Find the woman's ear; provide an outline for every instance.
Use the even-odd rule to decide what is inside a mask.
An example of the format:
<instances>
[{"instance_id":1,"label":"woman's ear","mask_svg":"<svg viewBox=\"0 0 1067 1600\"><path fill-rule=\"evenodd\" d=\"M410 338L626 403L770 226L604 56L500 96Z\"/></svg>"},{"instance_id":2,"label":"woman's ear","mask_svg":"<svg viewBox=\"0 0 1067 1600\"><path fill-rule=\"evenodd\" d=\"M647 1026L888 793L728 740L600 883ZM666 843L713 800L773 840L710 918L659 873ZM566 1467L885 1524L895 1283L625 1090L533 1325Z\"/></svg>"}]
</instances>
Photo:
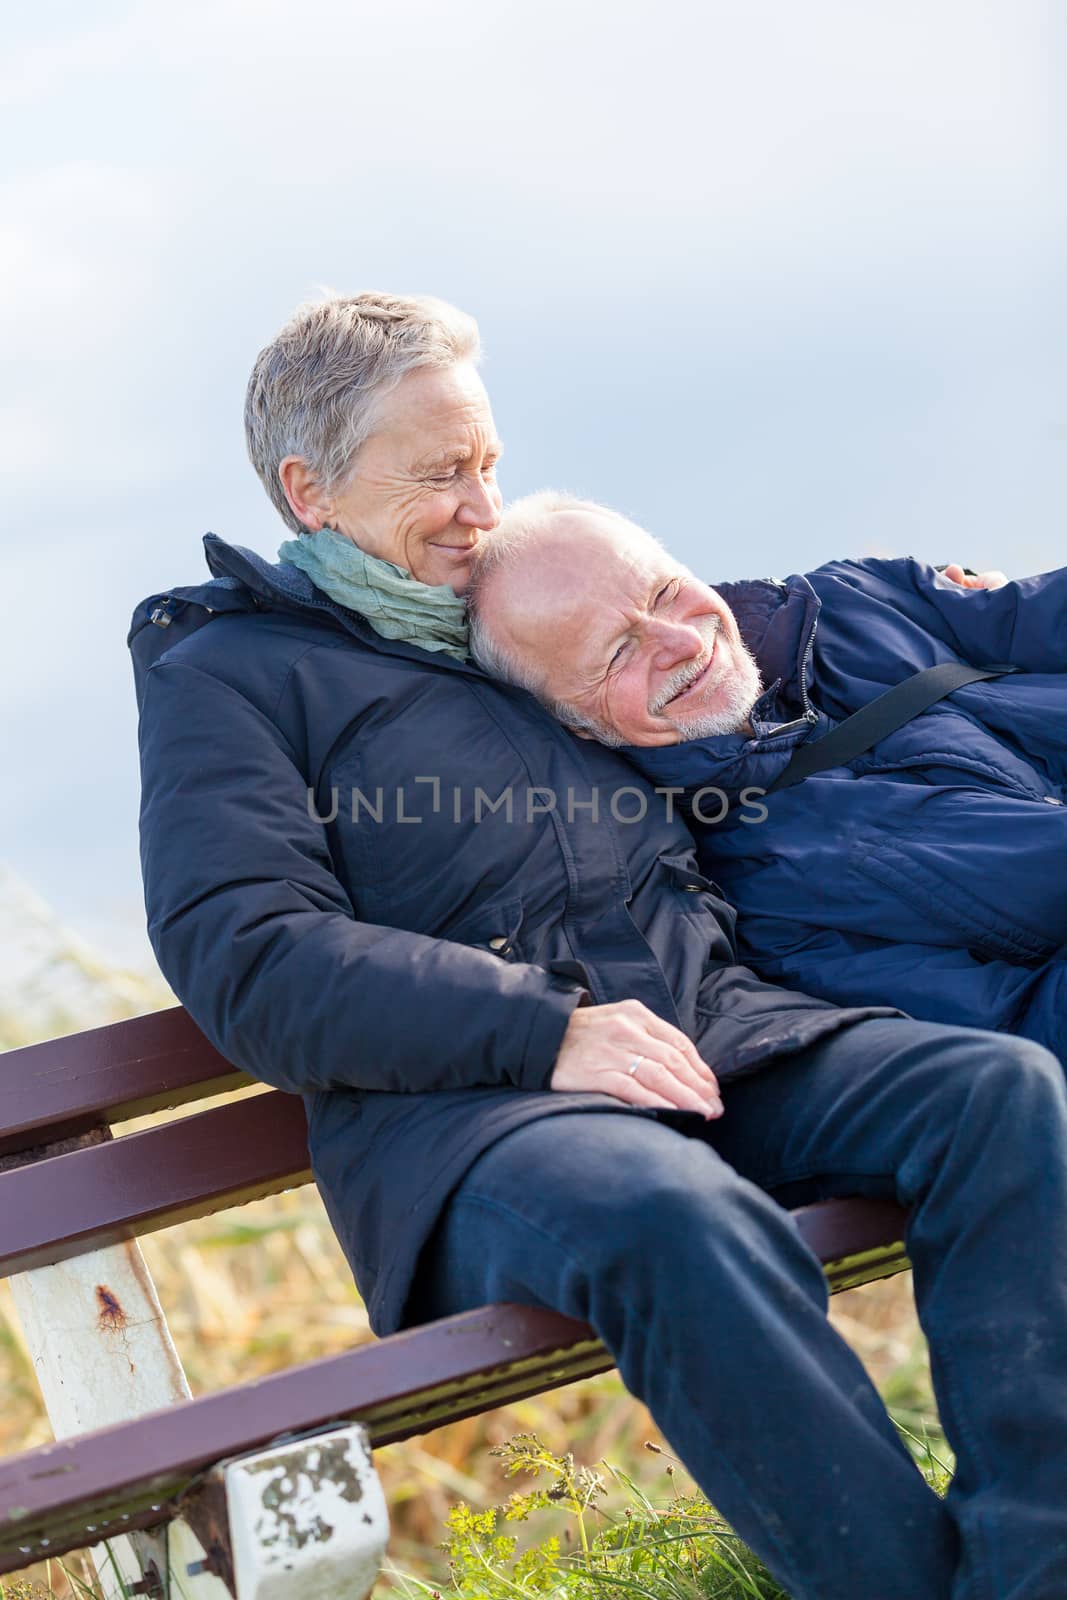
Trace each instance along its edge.
<instances>
[{"instance_id":1,"label":"woman's ear","mask_svg":"<svg viewBox=\"0 0 1067 1600\"><path fill-rule=\"evenodd\" d=\"M331 503L316 480L304 459L296 455L285 457L278 467L278 476L290 507L295 517L311 532L318 532L330 521Z\"/></svg>"}]
</instances>

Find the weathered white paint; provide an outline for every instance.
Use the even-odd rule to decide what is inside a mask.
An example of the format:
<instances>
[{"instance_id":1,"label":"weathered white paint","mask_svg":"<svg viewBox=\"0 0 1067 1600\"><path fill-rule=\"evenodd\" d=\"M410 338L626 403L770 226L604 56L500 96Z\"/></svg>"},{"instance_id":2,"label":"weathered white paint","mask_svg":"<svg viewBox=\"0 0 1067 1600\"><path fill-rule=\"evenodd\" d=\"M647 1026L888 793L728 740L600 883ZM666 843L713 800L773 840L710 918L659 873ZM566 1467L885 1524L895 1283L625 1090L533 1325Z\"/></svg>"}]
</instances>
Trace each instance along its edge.
<instances>
[{"instance_id":1,"label":"weathered white paint","mask_svg":"<svg viewBox=\"0 0 1067 1600\"><path fill-rule=\"evenodd\" d=\"M115 1424L189 1398L191 1393L139 1244L133 1241L11 1277L10 1289L56 1439ZM171 1595L177 1600L231 1600L226 1586L209 1573L188 1578L186 1565L204 1558L202 1547L184 1522L174 1522L170 1530ZM121 1600L123 1586L139 1581L142 1569L133 1545L154 1554L154 1547L136 1534L91 1550L104 1600Z\"/></svg>"},{"instance_id":2,"label":"weathered white paint","mask_svg":"<svg viewBox=\"0 0 1067 1600\"><path fill-rule=\"evenodd\" d=\"M191 1394L139 1245L133 1241L13 1277L9 1283L56 1437L63 1437L136 1416L149 1409L172 1405Z\"/></svg>"},{"instance_id":3,"label":"weathered white paint","mask_svg":"<svg viewBox=\"0 0 1067 1600\"><path fill-rule=\"evenodd\" d=\"M225 1465L224 1471L238 1600L364 1600L378 1577L389 1530L385 1496L373 1465L366 1430L354 1424L280 1445Z\"/></svg>"}]
</instances>

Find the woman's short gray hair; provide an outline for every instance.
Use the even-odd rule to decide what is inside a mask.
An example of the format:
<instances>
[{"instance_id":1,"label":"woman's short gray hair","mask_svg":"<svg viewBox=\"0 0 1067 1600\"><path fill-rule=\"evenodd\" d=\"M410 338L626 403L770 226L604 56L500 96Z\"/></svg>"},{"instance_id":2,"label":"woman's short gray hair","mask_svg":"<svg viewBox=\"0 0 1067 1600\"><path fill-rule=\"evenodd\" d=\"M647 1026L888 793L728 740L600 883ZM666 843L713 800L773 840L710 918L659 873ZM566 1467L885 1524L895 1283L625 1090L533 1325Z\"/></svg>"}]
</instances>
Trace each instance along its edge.
<instances>
[{"instance_id":1,"label":"woman's short gray hair","mask_svg":"<svg viewBox=\"0 0 1067 1600\"><path fill-rule=\"evenodd\" d=\"M294 532L305 531L289 505L277 469L289 455L302 458L320 485L330 491L340 488L352 475L354 456L374 431L380 401L406 373L420 367L441 368L480 358L480 338L475 320L444 301L428 296L402 296L368 292L350 296L332 296L302 305L255 361L246 396L245 428L249 456L275 507Z\"/></svg>"}]
</instances>

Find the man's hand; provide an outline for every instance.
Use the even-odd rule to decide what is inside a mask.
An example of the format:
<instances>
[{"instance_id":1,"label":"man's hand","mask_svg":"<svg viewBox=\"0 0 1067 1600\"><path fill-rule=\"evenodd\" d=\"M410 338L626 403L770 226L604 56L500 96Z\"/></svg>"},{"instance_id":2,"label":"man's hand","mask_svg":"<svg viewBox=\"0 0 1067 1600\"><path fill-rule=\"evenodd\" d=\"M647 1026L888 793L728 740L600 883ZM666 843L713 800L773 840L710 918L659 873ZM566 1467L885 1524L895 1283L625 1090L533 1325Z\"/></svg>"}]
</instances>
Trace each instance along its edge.
<instances>
[{"instance_id":1,"label":"man's hand","mask_svg":"<svg viewBox=\"0 0 1067 1600\"><path fill-rule=\"evenodd\" d=\"M634 1106L695 1111L707 1119L721 1116L723 1109L716 1078L685 1034L659 1017L638 1000L630 999L621 1002L579 1008L572 1013L550 1082L552 1091L606 1093Z\"/></svg>"},{"instance_id":2,"label":"man's hand","mask_svg":"<svg viewBox=\"0 0 1067 1600\"><path fill-rule=\"evenodd\" d=\"M1009 579L1004 573L994 570L979 574L967 574L960 564L949 564L943 570L943 575L962 586L971 589L996 589L1008 583Z\"/></svg>"}]
</instances>

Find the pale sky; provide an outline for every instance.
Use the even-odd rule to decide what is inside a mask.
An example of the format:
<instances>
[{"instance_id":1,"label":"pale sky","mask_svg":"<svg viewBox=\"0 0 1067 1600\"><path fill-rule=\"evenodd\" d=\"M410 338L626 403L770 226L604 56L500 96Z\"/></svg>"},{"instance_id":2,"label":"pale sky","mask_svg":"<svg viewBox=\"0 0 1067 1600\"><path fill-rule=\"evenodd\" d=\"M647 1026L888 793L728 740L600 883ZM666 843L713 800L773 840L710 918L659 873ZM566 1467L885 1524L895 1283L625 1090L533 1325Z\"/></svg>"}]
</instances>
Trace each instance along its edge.
<instances>
[{"instance_id":1,"label":"pale sky","mask_svg":"<svg viewBox=\"0 0 1067 1600\"><path fill-rule=\"evenodd\" d=\"M0 857L107 953L141 955L135 718L124 632L142 595L201 577L204 530L273 554L284 531L245 459L240 413L250 362L296 304L321 286L437 292L478 317L487 353L484 371L507 450L501 478L508 497L550 484L611 502L647 524L708 580L804 571L831 557L886 552L1026 573L1063 564L1067 457L1067 173L1065 6L1033 0L627 0L342 4L223 0L37 6L8 17L0 76L0 328L6 377L0 396L7 772Z\"/></svg>"}]
</instances>

